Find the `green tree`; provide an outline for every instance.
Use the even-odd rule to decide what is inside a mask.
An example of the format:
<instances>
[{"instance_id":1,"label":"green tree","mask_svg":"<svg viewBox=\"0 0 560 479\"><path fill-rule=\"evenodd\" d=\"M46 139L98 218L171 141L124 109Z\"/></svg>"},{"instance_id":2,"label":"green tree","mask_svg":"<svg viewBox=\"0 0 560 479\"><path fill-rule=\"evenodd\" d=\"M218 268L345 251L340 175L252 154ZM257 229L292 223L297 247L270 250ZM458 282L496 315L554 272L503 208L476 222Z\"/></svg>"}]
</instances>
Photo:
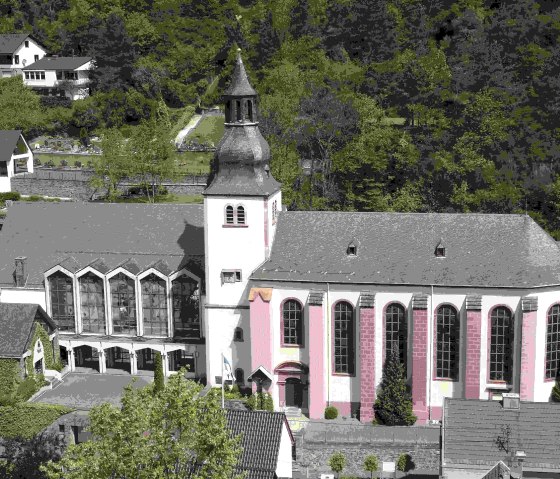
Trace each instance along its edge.
<instances>
[{"instance_id":1,"label":"green tree","mask_svg":"<svg viewBox=\"0 0 560 479\"><path fill-rule=\"evenodd\" d=\"M22 129L24 134L44 128L44 120L40 103L39 96L29 88L24 85L22 76L16 75L17 76L6 78L0 78L0 111L3 113L0 116L0 130Z\"/></svg>"},{"instance_id":2,"label":"green tree","mask_svg":"<svg viewBox=\"0 0 560 479\"><path fill-rule=\"evenodd\" d=\"M184 373L171 376L166 387L159 395L154 395L152 385L142 388L126 386L119 408L107 403L94 407L89 414L91 441L68 446L61 460L57 462L50 461L41 468L49 479L106 479L113 478L126 479L183 478L194 469L190 477L197 479L209 478L220 479L241 478L233 473L241 452L239 437L231 437L224 412L214 395L200 397L201 386L184 378Z\"/></svg>"},{"instance_id":3,"label":"green tree","mask_svg":"<svg viewBox=\"0 0 560 479\"><path fill-rule=\"evenodd\" d=\"M155 356L154 373L154 393L159 393L164 390L165 386L165 381L164 374L162 357L161 353L157 352Z\"/></svg>"},{"instance_id":4,"label":"green tree","mask_svg":"<svg viewBox=\"0 0 560 479\"><path fill-rule=\"evenodd\" d=\"M557 378L551 392L551 401L554 402L560 403L560 379L558 378Z\"/></svg>"},{"instance_id":5,"label":"green tree","mask_svg":"<svg viewBox=\"0 0 560 479\"><path fill-rule=\"evenodd\" d=\"M383 374L379 393L375 405L375 411L377 416L384 424L391 425L413 425L417 419L412 410L412 402L410 394L407 390L403 365L401 363L399 357L398 348L393 347L387 356L383 371Z\"/></svg>"},{"instance_id":6,"label":"green tree","mask_svg":"<svg viewBox=\"0 0 560 479\"><path fill-rule=\"evenodd\" d=\"M373 473L378 470L379 466L379 462L377 456L372 454L367 456L366 457L364 461L364 469L366 472L370 472L370 478L373 479Z\"/></svg>"},{"instance_id":7,"label":"green tree","mask_svg":"<svg viewBox=\"0 0 560 479\"><path fill-rule=\"evenodd\" d=\"M329 466L332 471L336 473L338 478L346 465L346 459L345 455L341 452L337 452L332 455L329 459Z\"/></svg>"}]
</instances>

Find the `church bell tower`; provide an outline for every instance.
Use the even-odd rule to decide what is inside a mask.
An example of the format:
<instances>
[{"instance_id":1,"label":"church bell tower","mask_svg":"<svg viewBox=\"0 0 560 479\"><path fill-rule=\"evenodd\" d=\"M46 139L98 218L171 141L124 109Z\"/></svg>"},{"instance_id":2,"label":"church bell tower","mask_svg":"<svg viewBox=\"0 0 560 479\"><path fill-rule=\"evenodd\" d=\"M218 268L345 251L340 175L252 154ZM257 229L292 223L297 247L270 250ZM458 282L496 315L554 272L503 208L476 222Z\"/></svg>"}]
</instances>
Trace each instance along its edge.
<instances>
[{"instance_id":1,"label":"church bell tower","mask_svg":"<svg viewBox=\"0 0 560 479\"><path fill-rule=\"evenodd\" d=\"M250 84L239 50L236 63L229 86L223 95L225 106L225 132L216 150L208 185L204 192L206 281L206 303L205 307L208 384L217 384L221 371L221 353L233 360L232 369L245 379L251 372L248 297L248 279L252 272L268 258L276 228L276 223L281 206L281 194L280 185L273 177L270 171L270 147L258 129L257 93Z\"/></svg>"}]
</instances>

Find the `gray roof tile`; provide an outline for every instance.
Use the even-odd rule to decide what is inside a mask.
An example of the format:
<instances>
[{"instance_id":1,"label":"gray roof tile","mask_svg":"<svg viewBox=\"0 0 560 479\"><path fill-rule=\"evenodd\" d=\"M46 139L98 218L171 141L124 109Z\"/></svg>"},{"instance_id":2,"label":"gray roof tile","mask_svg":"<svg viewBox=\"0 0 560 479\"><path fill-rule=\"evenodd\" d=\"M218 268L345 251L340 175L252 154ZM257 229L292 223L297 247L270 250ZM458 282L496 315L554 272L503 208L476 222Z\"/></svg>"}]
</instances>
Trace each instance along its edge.
<instances>
[{"instance_id":1,"label":"gray roof tile","mask_svg":"<svg viewBox=\"0 0 560 479\"><path fill-rule=\"evenodd\" d=\"M9 161L16 147L21 134L21 130L0 130L0 161Z\"/></svg>"},{"instance_id":2,"label":"gray roof tile","mask_svg":"<svg viewBox=\"0 0 560 479\"><path fill-rule=\"evenodd\" d=\"M505 433L505 428L509 426L509 449L513 451L522 450L527 454L524 467L531 469L543 468L560 470L560 444L558 440L560 428L560 404L552 403L535 403L522 401L519 409L504 409L500 401L452 399L446 397L444 408L444 459L446 465L472 464L491 466L508 455L497 446L496 439Z\"/></svg>"},{"instance_id":3,"label":"gray roof tile","mask_svg":"<svg viewBox=\"0 0 560 479\"><path fill-rule=\"evenodd\" d=\"M23 70L73 70L79 68L93 59L90 57L43 57L43 58L23 68Z\"/></svg>"},{"instance_id":4,"label":"gray roof tile","mask_svg":"<svg viewBox=\"0 0 560 479\"><path fill-rule=\"evenodd\" d=\"M26 256L28 264L28 287L42 287L44 272L61 263L74 271L83 268L102 257L107 272L125 263L134 268L129 262L133 257L136 267L143 271L164 258L171 272L186 267L199 277L204 278L204 252L203 205L152 204L62 203L33 203L17 202L9 208L0 239L0 285L13 286L14 259L18 256Z\"/></svg>"},{"instance_id":5,"label":"gray roof tile","mask_svg":"<svg viewBox=\"0 0 560 479\"><path fill-rule=\"evenodd\" d=\"M524 215L411 213L299 212L285 211L280 214L270 259L252 274L252 279L269 280L387 284L469 286L492 287L531 287L560 284L560 250L556 242L529 217ZM347 245L354 239L361 243L356 256L347 255ZM445 242L447 255L443 258L435 256L435 248L441 239Z\"/></svg>"},{"instance_id":6,"label":"gray roof tile","mask_svg":"<svg viewBox=\"0 0 560 479\"><path fill-rule=\"evenodd\" d=\"M29 36L28 34L0 34L0 54L10 54L14 53L17 49Z\"/></svg>"},{"instance_id":7,"label":"gray roof tile","mask_svg":"<svg viewBox=\"0 0 560 479\"><path fill-rule=\"evenodd\" d=\"M227 96L256 96L257 94L250 84L240 53L238 53L234 70L230 83L224 94Z\"/></svg>"}]
</instances>

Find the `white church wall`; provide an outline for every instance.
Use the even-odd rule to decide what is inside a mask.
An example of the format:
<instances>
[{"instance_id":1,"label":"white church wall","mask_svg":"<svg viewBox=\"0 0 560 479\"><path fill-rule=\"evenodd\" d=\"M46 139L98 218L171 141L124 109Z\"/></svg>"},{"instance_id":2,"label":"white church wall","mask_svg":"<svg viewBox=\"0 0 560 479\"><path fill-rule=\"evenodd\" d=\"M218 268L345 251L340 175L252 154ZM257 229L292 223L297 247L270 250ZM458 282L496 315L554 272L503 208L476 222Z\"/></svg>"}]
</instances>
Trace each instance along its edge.
<instances>
[{"instance_id":1,"label":"white church wall","mask_svg":"<svg viewBox=\"0 0 560 479\"><path fill-rule=\"evenodd\" d=\"M39 304L46 312L46 298L44 289L7 288L1 288L0 293L0 302L5 303L24 303Z\"/></svg>"}]
</instances>

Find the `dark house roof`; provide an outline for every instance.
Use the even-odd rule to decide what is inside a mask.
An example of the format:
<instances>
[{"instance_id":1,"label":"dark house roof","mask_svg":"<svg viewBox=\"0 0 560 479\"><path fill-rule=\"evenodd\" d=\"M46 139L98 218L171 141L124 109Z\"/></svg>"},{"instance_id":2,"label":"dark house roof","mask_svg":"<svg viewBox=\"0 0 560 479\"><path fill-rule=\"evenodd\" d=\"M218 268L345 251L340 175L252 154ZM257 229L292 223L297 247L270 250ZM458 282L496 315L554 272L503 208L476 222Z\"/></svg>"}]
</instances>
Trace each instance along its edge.
<instances>
[{"instance_id":1,"label":"dark house roof","mask_svg":"<svg viewBox=\"0 0 560 479\"><path fill-rule=\"evenodd\" d=\"M270 259L252 273L252 279L262 280L386 284L466 286L473 287L532 287L560 284L560 249L555 241L527 215L408 213L303 212L285 211L280 214ZM445 256L439 258L434 250L441 240L445 245ZM348 246L352 241L356 246L355 254L349 254Z\"/></svg>"},{"instance_id":2,"label":"dark house roof","mask_svg":"<svg viewBox=\"0 0 560 479\"><path fill-rule=\"evenodd\" d=\"M27 348L33 332L32 328L36 319L41 320L49 326L51 331L55 330L55 326L43 309L38 304L5 303L0 303L0 358L21 358Z\"/></svg>"},{"instance_id":3,"label":"dark house roof","mask_svg":"<svg viewBox=\"0 0 560 479\"><path fill-rule=\"evenodd\" d=\"M19 139L21 135L21 130L0 130L0 161L9 161L17 145Z\"/></svg>"},{"instance_id":4,"label":"dark house roof","mask_svg":"<svg viewBox=\"0 0 560 479\"><path fill-rule=\"evenodd\" d=\"M93 59L90 57L43 57L43 58L23 68L24 72L26 70L73 70L82 66Z\"/></svg>"},{"instance_id":5,"label":"dark house roof","mask_svg":"<svg viewBox=\"0 0 560 479\"><path fill-rule=\"evenodd\" d=\"M17 49L29 36L28 34L0 34L0 54L10 54L14 53Z\"/></svg>"},{"instance_id":6,"label":"dark house roof","mask_svg":"<svg viewBox=\"0 0 560 479\"><path fill-rule=\"evenodd\" d=\"M444 466L468 465L473 466L493 466L497 461L505 459L508 454L498 446L499 439L509 439L508 451L523 451L527 454L523 467L528 470L535 470L539 469L560 471L560 442L558 436L560 429L560 403L546 403L520 402L520 409L504 409L501 401L454 399L446 398L444 403L443 456Z\"/></svg>"},{"instance_id":7,"label":"dark house roof","mask_svg":"<svg viewBox=\"0 0 560 479\"><path fill-rule=\"evenodd\" d=\"M204 278L204 250L203 205L151 204L67 203L32 203L16 202L9 209L0 237L0 286L13 286L14 259L19 256L27 257L28 287L43 287L43 273L59 264L71 272L76 272L89 265L96 266L106 272L122 266L129 270L144 271L152 267L165 274L185 267L195 275Z\"/></svg>"},{"instance_id":8,"label":"dark house roof","mask_svg":"<svg viewBox=\"0 0 560 479\"><path fill-rule=\"evenodd\" d=\"M246 479L274 479L278 460L283 426L288 427L285 414L280 412L250 411L227 409L226 414L228 425L233 435L243 434L242 439L243 452L237 466L238 472L247 471Z\"/></svg>"}]
</instances>

